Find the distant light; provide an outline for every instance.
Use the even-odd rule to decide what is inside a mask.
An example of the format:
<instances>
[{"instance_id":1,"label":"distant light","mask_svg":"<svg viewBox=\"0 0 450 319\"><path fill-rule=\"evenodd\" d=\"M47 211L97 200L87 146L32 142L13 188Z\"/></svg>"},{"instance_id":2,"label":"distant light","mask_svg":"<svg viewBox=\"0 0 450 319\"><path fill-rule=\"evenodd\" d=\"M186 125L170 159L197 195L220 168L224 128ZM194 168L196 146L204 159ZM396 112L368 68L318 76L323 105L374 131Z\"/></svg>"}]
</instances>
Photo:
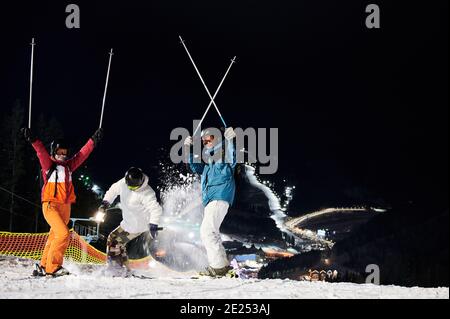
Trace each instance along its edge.
<instances>
[{"instance_id":1,"label":"distant light","mask_svg":"<svg viewBox=\"0 0 450 319\"><path fill-rule=\"evenodd\" d=\"M100 223L104 222L104 219L106 214L104 212L100 211L98 211L93 219L95 222Z\"/></svg>"},{"instance_id":2,"label":"distant light","mask_svg":"<svg viewBox=\"0 0 450 319\"><path fill-rule=\"evenodd\" d=\"M195 237L195 236L194 232L190 232L188 235L189 238L192 239Z\"/></svg>"}]
</instances>

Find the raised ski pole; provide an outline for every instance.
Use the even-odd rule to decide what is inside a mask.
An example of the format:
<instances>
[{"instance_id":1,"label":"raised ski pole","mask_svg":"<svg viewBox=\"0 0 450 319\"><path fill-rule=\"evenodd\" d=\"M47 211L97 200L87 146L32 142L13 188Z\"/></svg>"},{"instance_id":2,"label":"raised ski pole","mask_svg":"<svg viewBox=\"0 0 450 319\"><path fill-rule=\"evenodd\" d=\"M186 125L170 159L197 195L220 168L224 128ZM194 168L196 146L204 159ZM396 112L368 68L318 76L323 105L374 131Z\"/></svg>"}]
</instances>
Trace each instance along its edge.
<instances>
[{"instance_id":1,"label":"raised ski pole","mask_svg":"<svg viewBox=\"0 0 450 319\"><path fill-rule=\"evenodd\" d=\"M34 38L32 38L32 42L30 43L31 47L31 55L30 74L30 79L29 98L29 111L28 128L31 128L31 124L32 104L32 92L33 74L34 54L34 47L35 45Z\"/></svg>"},{"instance_id":2,"label":"raised ski pole","mask_svg":"<svg viewBox=\"0 0 450 319\"><path fill-rule=\"evenodd\" d=\"M194 137L196 133L201 126L202 123L211 106L223 83L231 67L235 61L236 57L234 57L231 61L231 62L228 68L219 85L215 92L213 97L208 106L201 119L193 134ZM223 122L223 119L222 120Z\"/></svg>"},{"instance_id":3,"label":"raised ski pole","mask_svg":"<svg viewBox=\"0 0 450 319\"><path fill-rule=\"evenodd\" d=\"M188 55L199 77L208 94L218 113L226 129L227 126L215 102L213 97L211 95L201 75L187 48L185 44L183 39L179 35L180 40Z\"/></svg>"},{"instance_id":4,"label":"raised ski pole","mask_svg":"<svg viewBox=\"0 0 450 319\"><path fill-rule=\"evenodd\" d=\"M99 128L103 127L102 126L103 117L104 111L105 102L107 90L109 77L111 63L113 52L113 50L112 47L109 53L109 60L107 73L105 86L104 93L103 97L101 114Z\"/></svg>"}]
</instances>

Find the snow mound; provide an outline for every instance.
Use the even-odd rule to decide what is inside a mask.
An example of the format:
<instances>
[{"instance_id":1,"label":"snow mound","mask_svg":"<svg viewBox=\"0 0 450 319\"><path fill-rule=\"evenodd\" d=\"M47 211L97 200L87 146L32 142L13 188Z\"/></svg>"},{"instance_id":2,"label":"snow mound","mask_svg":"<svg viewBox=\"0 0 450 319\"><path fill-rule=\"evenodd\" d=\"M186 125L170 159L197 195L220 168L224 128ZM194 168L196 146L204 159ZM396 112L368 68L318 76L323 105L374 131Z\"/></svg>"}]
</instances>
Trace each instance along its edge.
<instances>
[{"instance_id":1,"label":"snow mound","mask_svg":"<svg viewBox=\"0 0 450 319\"><path fill-rule=\"evenodd\" d=\"M176 272L168 273L158 266L153 279L106 277L100 275L101 266L66 264L66 267L72 271L74 275L56 278L34 278L30 277L33 267L34 261L8 257L0 257L0 298L99 298L103 299L120 298L149 298L202 299L280 299L345 298L377 299L384 298L449 299L449 288L421 288L417 287L409 288L394 286L361 285L345 283L302 282L287 280L261 280L255 279L245 280L224 278L220 279L192 279L188 276L182 276Z\"/></svg>"}]
</instances>

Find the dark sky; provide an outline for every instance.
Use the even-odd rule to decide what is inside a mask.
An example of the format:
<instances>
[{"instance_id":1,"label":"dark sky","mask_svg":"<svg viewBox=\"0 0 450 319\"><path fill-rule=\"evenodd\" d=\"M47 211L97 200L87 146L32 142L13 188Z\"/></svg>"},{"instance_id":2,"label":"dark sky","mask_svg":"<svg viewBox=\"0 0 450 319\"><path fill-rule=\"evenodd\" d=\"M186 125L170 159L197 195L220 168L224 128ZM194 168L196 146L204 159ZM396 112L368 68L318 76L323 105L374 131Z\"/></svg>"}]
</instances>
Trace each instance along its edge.
<instances>
[{"instance_id":1,"label":"dark sky","mask_svg":"<svg viewBox=\"0 0 450 319\"><path fill-rule=\"evenodd\" d=\"M65 134L80 144L94 132L98 125L109 49L113 46L114 52L104 120L105 139L88 162L95 178L105 185L118 179L131 164L149 168L154 161L158 147L170 145L169 134L174 127L191 127L193 118L200 118L210 101L178 39L179 34L183 36L210 90L214 92L233 55L237 56L238 63L234 65L216 101L229 125L236 127L278 127L280 134L280 175L298 181L315 179L337 184L347 182L374 188L392 196L411 197L424 194L447 201L448 181L448 1L375 1L381 7L381 30L368 30L364 25L366 1L141 1L75 1L16 1L1 6L0 101L2 111L9 109L18 97L26 106L28 99L30 37L36 37L33 119L40 113L56 117L63 125ZM79 4L81 11L81 30L65 28L65 6L70 3ZM212 110L207 118L210 125L221 125L217 116Z\"/></svg>"}]
</instances>

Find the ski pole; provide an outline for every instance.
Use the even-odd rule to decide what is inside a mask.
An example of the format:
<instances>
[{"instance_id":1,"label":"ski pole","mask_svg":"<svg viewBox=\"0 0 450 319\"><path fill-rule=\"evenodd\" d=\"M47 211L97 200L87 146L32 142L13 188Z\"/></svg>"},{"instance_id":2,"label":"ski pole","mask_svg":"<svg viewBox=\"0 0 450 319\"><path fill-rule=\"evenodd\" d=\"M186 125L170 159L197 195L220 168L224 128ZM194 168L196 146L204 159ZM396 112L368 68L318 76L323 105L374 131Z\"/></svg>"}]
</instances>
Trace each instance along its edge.
<instances>
[{"instance_id":1,"label":"ski pole","mask_svg":"<svg viewBox=\"0 0 450 319\"><path fill-rule=\"evenodd\" d=\"M231 62L227 70L213 96L213 100L210 101L208 106L201 119L198 125L193 134L194 137L196 133L201 126L202 123L212 104L214 99L215 99L228 73L232 66L235 61L236 57L234 57L231 61Z\"/></svg>"},{"instance_id":2,"label":"ski pole","mask_svg":"<svg viewBox=\"0 0 450 319\"><path fill-rule=\"evenodd\" d=\"M109 53L109 60L107 73L105 86L104 93L103 97L101 114L99 128L103 127L102 126L103 117L104 111L105 102L107 90L109 77L110 69L111 62L113 53L113 49L111 47L111 51Z\"/></svg>"},{"instance_id":3,"label":"ski pole","mask_svg":"<svg viewBox=\"0 0 450 319\"><path fill-rule=\"evenodd\" d=\"M198 69L189 52L185 44L183 39L179 35L180 40L188 55L199 77L208 94L218 113L225 127L227 127L227 126L216 104L207 87Z\"/></svg>"},{"instance_id":4,"label":"ski pole","mask_svg":"<svg viewBox=\"0 0 450 319\"><path fill-rule=\"evenodd\" d=\"M30 79L29 98L29 111L28 128L31 128L31 120L32 102L32 91L33 73L34 55L34 47L35 45L34 38L32 38L32 42L30 43L31 47L31 55L30 74Z\"/></svg>"}]
</instances>

